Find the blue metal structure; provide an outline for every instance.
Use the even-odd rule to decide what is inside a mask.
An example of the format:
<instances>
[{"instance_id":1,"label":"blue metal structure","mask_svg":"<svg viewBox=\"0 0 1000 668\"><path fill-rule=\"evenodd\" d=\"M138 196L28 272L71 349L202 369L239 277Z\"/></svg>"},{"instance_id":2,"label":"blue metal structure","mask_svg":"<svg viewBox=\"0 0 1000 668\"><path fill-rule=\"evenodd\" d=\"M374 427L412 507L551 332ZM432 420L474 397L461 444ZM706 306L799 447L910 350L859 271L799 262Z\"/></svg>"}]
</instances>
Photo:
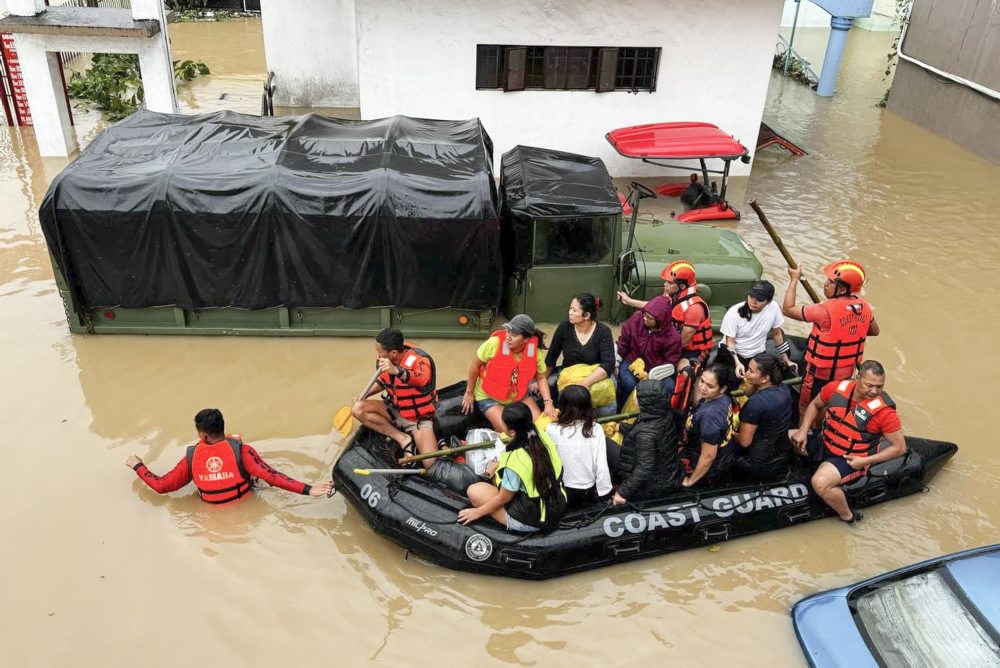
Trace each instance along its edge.
<instances>
[{"instance_id":1,"label":"blue metal structure","mask_svg":"<svg viewBox=\"0 0 1000 668\"><path fill-rule=\"evenodd\" d=\"M885 585L932 571L938 571L948 583L954 593L989 636L995 639L1000 631L1000 544L968 550L939 557L901 568L852 585L809 596L794 605L792 614L795 631L810 666L825 668L835 667L866 668L880 665L866 632L856 615L856 601L862 595Z\"/></svg>"},{"instance_id":2,"label":"blue metal structure","mask_svg":"<svg viewBox=\"0 0 1000 668\"><path fill-rule=\"evenodd\" d=\"M855 18L870 16L874 0L812 0L812 2L831 14L831 30L816 93L820 96L833 96L840 64L847 38L847 34L852 25Z\"/></svg>"}]
</instances>

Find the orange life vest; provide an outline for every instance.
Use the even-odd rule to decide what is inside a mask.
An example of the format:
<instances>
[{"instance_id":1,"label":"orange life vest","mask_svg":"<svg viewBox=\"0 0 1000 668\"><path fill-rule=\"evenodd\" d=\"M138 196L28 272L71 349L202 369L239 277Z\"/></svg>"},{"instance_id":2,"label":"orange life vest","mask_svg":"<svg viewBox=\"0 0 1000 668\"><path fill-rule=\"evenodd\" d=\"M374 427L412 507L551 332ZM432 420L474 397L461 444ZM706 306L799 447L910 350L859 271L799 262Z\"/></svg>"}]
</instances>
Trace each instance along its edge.
<instances>
[{"instance_id":1,"label":"orange life vest","mask_svg":"<svg viewBox=\"0 0 1000 668\"><path fill-rule=\"evenodd\" d=\"M388 399L403 418L414 422L434 416L437 399L436 388L436 369L433 359L424 351L412 343L406 342L403 355L398 366L404 372L404 376L391 376L387 372L380 375L379 381L388 393ZM428 383L420 387L408 384L409 377L405 374L409 374L422 357L430 364L431 377Z\"/></svg>"},{"instance_id":2,"label":"orange life vest","mask_svg":"<svg viewBox=\"0 0 1000 668\"><path fill-rule=\"evenodd\" d=\"M881 433L872 433L867 431L868 424L874 415L887 408L896 408L890 396L883 392L880 396L859 402L851 410L850 406L856 381L845 380L839 382L827 407L824 425L823 438L826 449L832 454L846 457L850 455L865 457L876 452L883 436Z\"/></svg>"},{"instance_id":3,"label":"orange life vest","mask_svg":"<svg viewBox=\"0 0 1000 668\"><path fill-rule=\"evenodd\" d=\"M238 436L228 436L214 444L208 444L203 441L187 448L186 457L189 473L203 500L209 503L218 504L225 503L241 498L250 492L253 486L252 479L243 467L241 451L243 443Z\"/></svg>"},{"instance_id":4,"label":"orange life vest","mask_svg":"<svg viewBox=\"0 0 1000 668\"><path fill-rule=\"evenodd\" d=\"M674 303L671 315L672 319L679 330L683 330L685 320L688 309L695 305L700 305L704 311L705 317L699 324L689 344L683 348L688 351L699 351L710 350L713 346L713 340L712 325L708 305L697 293L697 286L693 285L682 292Z\"/></svg>"},{"instance_id":5,"label":"orange life vest","mask_svg":"<svg viewBox=\"0 0 1000 668\"><path fill-rule=\"evenodd\" d=\"M805 356L806 363L820 369L852 368L862 361L865 342L869 326L873 319L873 313L867 302L859 297L829 299L820 303L830 316L831 325L828 331L822 333L815 323L808 338Z\"/></svg>"},{"instance_id":6,"label":"orange life vest","mask_svg":"<svg viewBox=\"0 0 1000 668\"><path fill-rule=\"evenodd\" d=\"M499 330L490 335L498 341L497 354L480 368L480 375L483 391L497 401L509 401L521 399L527 393L530 382L537 375L538 337L532 337L528 339L522 352L520 361L516 360L506 341L506 330Z\"/></svg>"}]
</instances>

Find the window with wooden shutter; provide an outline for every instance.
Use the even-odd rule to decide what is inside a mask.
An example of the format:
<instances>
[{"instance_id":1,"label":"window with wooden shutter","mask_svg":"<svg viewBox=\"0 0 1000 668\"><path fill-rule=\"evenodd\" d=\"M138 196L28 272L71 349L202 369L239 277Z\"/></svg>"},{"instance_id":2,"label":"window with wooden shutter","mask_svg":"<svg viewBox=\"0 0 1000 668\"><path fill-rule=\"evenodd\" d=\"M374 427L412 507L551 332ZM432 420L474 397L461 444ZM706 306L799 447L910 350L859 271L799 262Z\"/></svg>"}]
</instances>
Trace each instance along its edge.
<instances>
[{"instance_id":1,"label":"window with wooden shutter","mask_svg":"<svg viewBox=\"0 0 1000 668\"><path fill-rule=\"evenodd\" d=\"M495 89L500 88L502 58L501 45L477 45L476 89Z\"/></svg>"},{"instance_id":2,"label":"window with wooden shutter","mask_svg":"<svg viewBox=\"0 0 1000 668\"><path fill-rule=\"evenodd\" d=\"M544 49L544 88L549 89L565 89L567 78L567 57L568 49L564 47L548 47Z\"/></svg>"},{"instance_id":3,"label":"window with wooden shutter","mask_svg":"<svg viewBox=\"0 0 1000 668\"><path fill-rule=\"evenodd\" d=\"M593 57L596 50L589 47L572 47L567 49L567 68L566 89L577 90L593 87L591 83L591 72Z\"/></svg>"},{"instance_id":4,"label":"window with wooden shutter","mask_svg":"<svg viewBox=\"0 0 1000 668\"><path fill-rule=\"evenodd\" d=\"M596 85L596 93L614 91L616 87L618 64L618 58L619 48L615 47L604 47L599 50L598 67L598 73Z\"/></svg>"},{"instance_id":5,"label":"window with wooden shutter","mask_svg":"<svg viewBox=\"0 0 1000 668\"><path fill-rule=\"evenodd\" d=\"M504 92L525 90L525 70L528 47L505 47L504 52L505 74L503 85Z\"/></svg>"}]
</instances>

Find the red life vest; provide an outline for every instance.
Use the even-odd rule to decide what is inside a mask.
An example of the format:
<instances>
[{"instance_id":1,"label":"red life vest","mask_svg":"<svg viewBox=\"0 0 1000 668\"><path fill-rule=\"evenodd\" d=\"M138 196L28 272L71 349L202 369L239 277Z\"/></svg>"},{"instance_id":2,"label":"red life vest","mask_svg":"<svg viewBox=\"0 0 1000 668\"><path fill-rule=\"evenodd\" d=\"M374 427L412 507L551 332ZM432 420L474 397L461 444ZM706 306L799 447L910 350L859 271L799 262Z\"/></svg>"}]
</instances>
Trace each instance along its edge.
<instances>
[{"instance_id":1,"label":"red life vest","mask_svg":"<svg viewBox=\"0 0 1000 668\"><path fill-rule=\"evenodd\" d=\"M253 480L243 467L241 451L243 443L238 436L229 436L213 444L208 444L203 441L187 448L186 457L189 473L203 500L209 503L217 504L226 503L240 498L249 493L253 486Z\"/></svg>"},{"instance_id":2,"label":"red life vest","mask_svg":"<svg viewBox=\"0 0 1000 668\"><path fill-rule=\"evenodd\" d=\"M678 371L675 378L675 384L673 393L671 397L671 407L676 410L686 414L691 405L695 380L702 365L700 361L694 361L694 362Z\"/></svg>"},{"instance_id":3,"label":"red life vest","mask_svg":"<svg viewBox=\"0 0 1000 668\"><path fill-rule=\"evenodd\" d=\"M845 380L839 382L827 407L824 425L823 438L826 449L832 454L845 457L849 455L865 457L876 452L884 434L867 432L867 426L874 415L887 408L896 408L890 396L883 392L880 396L859 402L850 408L856 380Z\"/></svg>"},{"instance_id":4,"label":"red life vest","mask_svg":"<svg viewBox=\"0 0 1000 668\"><path fill-rule=\"evenodd\" d=\"M704 312L704 318L699 324L689 344L683 348L688 351L699 351L710 350L713 346L713 340L712 325L708 305L697 293L697 286L693 285L682 292L674 303L671 316L679 331L683 329L687 311L694 305L700 305Z\"/></svg>"},{"instance_id":5,"label":"red life vest","mask_svg":"<svg viewBox=\"0 0 1000 668\"><path fill-rule=\"evenodd\" d=\"M869 326L873 319L873 313L867 302L859 297L853 297L830 299L820 303L830 316L831 325L828 331L822 333L815 323L808 338L805 356L806 363L820 369L852 368L862 361L865 342Z\"/></svg>"},{"instance_id":6,"label":"red life vest","mask_svg":"<svg viewBox=\"0 0 1000 668\"><path fill-rule=\"evenodd\" d=\"M425 351L406 341L403 355L398 366L404 373L402 377L389 375L386 371L379 377L379 381L387 392L389 401L404 419L416 422L420 419L427 419L435 413L437 400L436 387L436 368L433 360ZM421 358L425 358L429 363L431 371L430 381L422 387L409 385L407 373L411 372Z\"/></svg>"},{"instance_id":7,"label":"red life vest","mask_svg":"<svg viewBox=\"0 0 1000 668\"><path fill-rule=\"evenodd\" d=\"M522 352L520 361L516 360L506 341L506 330L499 330L490 335L498 341L498 349L496 355L480 368L481 385L484 392L497 401L509 401L521 399L527 393L530 382L537 374L538 338L533 336L528 339Z\"/></svg>"}]
</instances>

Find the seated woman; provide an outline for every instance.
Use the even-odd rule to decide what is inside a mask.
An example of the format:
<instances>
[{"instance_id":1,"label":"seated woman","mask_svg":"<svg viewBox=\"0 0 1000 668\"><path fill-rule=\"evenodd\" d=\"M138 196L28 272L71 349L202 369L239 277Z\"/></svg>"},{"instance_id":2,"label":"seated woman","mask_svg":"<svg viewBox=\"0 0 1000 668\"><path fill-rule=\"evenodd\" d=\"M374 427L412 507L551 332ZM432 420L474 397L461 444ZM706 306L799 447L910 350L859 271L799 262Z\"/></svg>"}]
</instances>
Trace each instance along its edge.
<instances>
[{"instance_id":1,"label":"seated woman","mask_svg":"<svg viewBox=\"0 0 1000 668\"><path fill-rule=\"evenodd\" d=\"M582 293L575 296L570 302L567 321L560 323L554 333L545 360L547 371L555 379L562 368L580 364L600 366L578 383L588 389L595 383L608 378L613 378L616 363L613 334L608 326L597 321L598 304L594 296L588 293ZM599 413L614 414L615 405L598 409Z\"/></svg>"},{"instance_id":2,"label":"seated woman","mask_svg":"<svg viewBox=\"0 0 1000 668\"><path fill-rule=\"evenodd\" d=\"M563 482L567 495L568 507L577 507L609 495L613 491L607 460L607 451L604 431L596 423L590 395L586 388L576 385L570 385L561 392L559 398L559 418L546 428L546 433L555 444L563 464Z\"/></svg>"},{"instance_id":3,"label":"seated woman","mask_svg":"<svg viewBox=\"0 0 1000 668\"><path fill-rule=\"evenodd\" d=\"M666 300L652 300L630 316L622 326L620 335L617 342L617 350L621 360L618 371L622 395L627 398L640 380L634 374L632 367L637 360L642 360L646 373L656 367L669 364L676 366L681 356L681 338L679 332L672 322L670 302ZM674 381L672 376L661 381L667 389L668 393L673 391Z\"/></svg>"},{"instance_id":4,"label":"seated woman","mask_svg":"<svg viewBox=\"0 0 1000 668\"><path fill-rule=\"evenodd\" d=\"M617 451L617 457L609 455L609 461L614 462L616 476L621 482L613 498L614 505L662 497L679 488L682 474L678 457L676 424L670 406L670 396L659 382L654 380L644 380L637 383L636 394L640 414L636 423L626 431L619 452L617 444L609 443L608 448Z\"/></svg>"},{"instance_id":5,"label":"seated woman","mask_svg":"<svg viewBox=\"0 0 1000 668\"><path fill-rule=\"evenodd\" d=\"M475 405L498 433L505 433L507 429L501 417L504 406L517 402L523 402L535 418L543 412L554 420L556 415L551 397L544 361L539 351L544 349L544 334L539 331L531 317L519 313L504 325L504 329L495 332L478 349L468 373L467 388L462 401L462 412L470 415ZM535 390L541 398L542 407L530 393Z\"/></svg>"},{"instance_id":6,"label":"seated woman","mask_svg":"<svg viewBox=\"0 0 1000 668\"><path fill-rule=\"evenodd\" d=\"M528 533L556 527L566 509L566 496L561 484L562 464L556 448L547 435L536 433L531 412L524 403L513 403L502 408L502 421L509 426L510 440L500 458L495 474L495 484L480 482L472 484L466 492L472 507L458 511L458 521L462 524L469 524L489 515L512 532Z\"/></svg>"},{"instance_id":7,"label":"seated woman","mask_svg":"<svg viewBox=\"0 0 1000 668\"><path fill-rule=\"evenodd\" d=\"M787 387L781 384L781 370L774 356L764 353L756 356L750 361L746 374L749 398L740 411L740 428L736 438L740 447L735 464L735 476L738 480L748 482L770 482L784 479L788 471L792 457L792 447L787 435L791 426L792 408L791 394Z\"/></svg>"},{"instance_id":8,"label":"seated woman","mask_svg":"<svg viewBox=\"0 0 1000 668\"><path fill-rule=\"evenodd\" d=\"M785 339L781 327L784 321L781 309L773 300L775 287L765 279L754 283L747 295L745 302L731 307L724 316L720 329L724 344L733 355L736 375L739 380L743 378L750 359L759 354L765 352L767 335L772 337L785 366L797 367L789 358L789 344Z\"/></svg>"},{"instance_id":9,"label":"seated woman","mask_svg":"<svg viewBox=\"0 0 1000 668\"><path fill-rule=\"evenodd\" d=\"M686 420L682 438L683 447L681 456L687 463L688 474L682 481L683 487L700 486L721 486L730 482L735 456L731 442L734 436L735 417L732 400L728 393L730 369L719 365L715 365L702 371L697 382L697 404Z\"/></svg>"}]
</instances>

